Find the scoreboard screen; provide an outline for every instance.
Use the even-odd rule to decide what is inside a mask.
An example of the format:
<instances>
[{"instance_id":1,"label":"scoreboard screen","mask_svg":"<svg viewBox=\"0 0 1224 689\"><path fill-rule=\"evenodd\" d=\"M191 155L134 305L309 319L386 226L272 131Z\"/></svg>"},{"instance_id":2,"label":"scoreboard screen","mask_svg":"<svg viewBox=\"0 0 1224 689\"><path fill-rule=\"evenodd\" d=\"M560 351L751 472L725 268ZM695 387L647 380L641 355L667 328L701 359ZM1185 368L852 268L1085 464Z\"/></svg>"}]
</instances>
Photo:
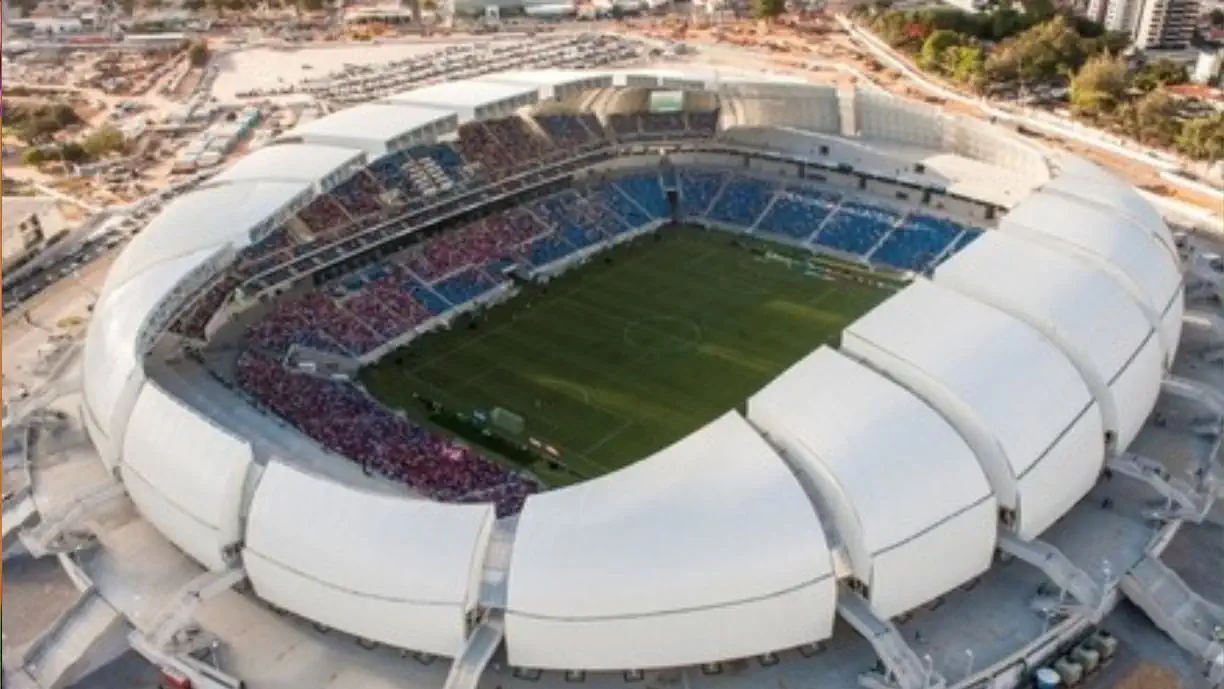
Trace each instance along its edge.
<instances>
[{"instance_id":1,"label":"scoreboard screen","mask_svg":"<svg viewBox=\"0 0 1224 689\"><path fill-rule=\"evenodd\" d=\"M649 101L649 112L656 113L666 113L681 112L684 107L684 91L651 91Z\"/></svg>"}]
</instances>

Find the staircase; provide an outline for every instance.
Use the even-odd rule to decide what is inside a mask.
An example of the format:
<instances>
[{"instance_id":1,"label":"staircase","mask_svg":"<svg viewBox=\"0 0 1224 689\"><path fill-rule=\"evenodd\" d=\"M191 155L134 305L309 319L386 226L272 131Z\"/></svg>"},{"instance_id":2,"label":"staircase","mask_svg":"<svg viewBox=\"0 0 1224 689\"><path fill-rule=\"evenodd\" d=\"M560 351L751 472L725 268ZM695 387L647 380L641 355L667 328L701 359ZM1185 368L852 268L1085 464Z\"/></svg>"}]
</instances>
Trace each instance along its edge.
<instances>
[{"instance_id":1,"label":"staircase","mask_svg":"<svg viewBox=\"0 0 1224 689\"><path fill-rule=\"evenodd\" d=\"M42 557L46 555L73 549L72 538L66 538L84 517L97 508L125 494L123 484L116 482L108 482L86 492L82 497L76 500L68 510L56 515L44 515L37 526L20 533L21 541L33 557Z\"/></svg>"},{"instance_id":2,"label":"staircase","mask_svg":"<svg viewBox=\"0 0 1224 689\"><path fill-rule=\"evenodd\" d=\"M1206 664L1212 683L1218 683L1224 679L1224 647L1220 640L1220 631L1224 624L1224 609L1209 602L1190 589L1184 581L1156 557L1149 554L1126 574L1120 582L1123 593L1143 611L1153 623L1182 648Z\"/></svg>"},{"instance_id":3,"label":"staircase","mask_svg":"<svg viewBox=\"0 0 1224 689\"><path fill-rule=\"evenodd\" d=\"M1194 487L1182 479L1171 476L1158 461L1127 451L1111 459L1108 464L1109 469L1116 473L1129 477L1147 484L1169 503L1169 508L1156 515L1164 519L1182 519L1197 524L1202 522L1211 508L1214 497L1211 492L1205 492Z\"/></svg>"},{"instance_id":4,"label":"staircase","mask_svg":"<svg viewBox=\"0 0 1224 689\"><path fill-rule=\"evenodd\" d=\"M477 689L480 678L484 670L501 644L504 637L504 620L500 611L493 611L485 621L477 627L467 640L461 652L454 660L442 689Z\"/></svg>"},{"instance_id":5,"label":"staircase","mask_svg":"<svg viewBox=\"0 0 1224 689\"><path fill-rule=\"evenodd\" d=\"M19 534L23 528L34 521L37 516L37 510L28 490L23 490L20 495L5 501L0 522L3 531L2 538L2 550L6 557L12 547L19 542Z\"/></svg>"},{"instance_id":6,"label":"staircase","mask_svg":"<svg viewBox=\"0 0 1224 689\"><path fill-rule=\"evenodd\" d=\"M869 604L863 597L842 585L838 596L837 609L842 618L870 643L887 670L887 677L870 672L859 679L862 684L873 689L940 689L946 686L945 680L931 669L929 669L905 641L897 627L890 621L881 619L871 610Z\"/></svg>"},{"instance_id":7,"label":"staircase","mask_svg":"<svg viewBox=\"0 0 1224 689\"><path fill-rule=\"evenodd\" d=\"M90 651L107 641L109 634L123 630L123 621L116 611L94 590L85 594L36 641L26 653L23 667L41 689L59 689L79 679L91 663Z\"/></svg>"},{"instance_id":8,"label":"staircase","mask_svg":"<svg viewBox=\"0 0 1224 689\"><path fill-rule=\"evenodd\" d=\"M1090 576L1067 558L1061 551L1049 544L1039 540L1022 540L1010 529L1003 528L999 530L998 545L999 549L1042 571L1053 583L1070 594L1080 605L1079 613L1094 623L1104 616L1106 599L1102 589Z\"/></svg>"}]
</instances>

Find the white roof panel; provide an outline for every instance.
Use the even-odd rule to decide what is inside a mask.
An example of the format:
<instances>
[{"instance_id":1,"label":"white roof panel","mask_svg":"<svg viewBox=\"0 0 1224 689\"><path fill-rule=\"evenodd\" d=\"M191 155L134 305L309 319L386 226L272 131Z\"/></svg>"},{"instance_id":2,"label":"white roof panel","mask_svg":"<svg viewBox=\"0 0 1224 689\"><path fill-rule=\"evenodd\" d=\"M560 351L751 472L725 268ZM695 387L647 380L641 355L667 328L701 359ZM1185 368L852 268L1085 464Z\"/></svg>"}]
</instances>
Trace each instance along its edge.
<instances>
[{"instance_id":1,"label":"white roof panel","mask_svg":"<svg viewBox=\"0 0 1224 689\"><path fill-rule=\"evenodd\" d=\"M1159 211L1138 192L1135 188L1086 160L1068 156L1061 164L1061 173L1043 187L1120 211L1157 236L1171 253L1176 256L1176 247L1169 229Z\"/></svg>"},{"instance_id":2,"label":"white roof panel","mask_svg":"<svg viewBox=\"0 0 1224 689\"><path fill-rule=\"evenodd\" d=\"M611 76L605 73L595 71L564 69L543 69L539 70L513 71L493 74L478 78L478 81L485 82L489 81L502 82L513 84L528 84L540 86L560 86L572 83L579 83L594 79L605 83L605 86L610 86L612 81Z\"/></svg>"},{"instance_id":3,"label":"white roof panel","mask_svg":"<svg viewBox=\"0 0 1224 689\"><path fill-rule=\"evenodd\" d=\"M285 143L266 146L247 155L211 180L215 181L282 180L314 183L341 169L350 165L362 157L363 151L330 146L301 143Z\"/></svg>"},{"instance_id":4,"label":"white roof panel","mask_svg":"<svg viewBox=\"0 0 1224 689\"><path fill-rule=\"evenodd\" d=\"M364 149L385 147L388 143L436 122L450 118L453 112L443 109L388 103L368 103L338 111L294 128L282 138L300 138L307 143L344 144Z\"/></svg>"},{"instance_id":5,"label":"white roof panel","mask_svg":"<svg viewBox=\"0 0 1224 689\"><path fill-rule=\"evenodd\" d=\"M204 250L216 251L231 243L240 248L249 244L249 230L311 191L311 185L306 182L266 181L267 182L212 183L180 196L168 203L143 231L132 240L111 267L102 290L103 296L134 276L155 265Z\"/></svg>"},{"instance_id":6,"label":"white roof panel","mask_svg":"<svg viewBox=\"0 0 1224 689\"><path fill-rule=\"evenodd\" d=\"M465 613L474 603L481 565L494 519L491 505L455 505L367 492L273 462L266 470L250 505L244 559L258 595L294 612L361 637L406 648L453 657L460 650L465 636Z\"/></svg>"},{"instance_id":7,"label":"white roof panel","mask_svg":"<svg viewBox=\"0 0 1224 689\"><path fill-rule=\"evenodd\" d=\"M1024 538L1036 536L1081 498L1094 483L1104 459L1104 424L1101 411L1075 364L1051 341L1034 328L1000 310L930 282L914 282L870 312L843 332L842 350L866 360L915 392L949 419L978 455L1001 506L1018 510L1017 532Z\"/></svg>"},{"instance_id":8,"label":"white roof panel","mask_svg":"<svg viewBox=\"0 0 1224 689\"><path fill-rule=\"evenodd\" d=\"M1170 300L1181 288L1181 275L1177 266L1155 237L1139 231L1116 211L1108 208L1079 202L1059 194L1038 192L1030 196L1013 208L1002 220L999 227L1003 230L1029 230L1057 238L1097 255L1114 265L1132 279L1142 292L1149 306L1158 314L1163 314Z\"/></svg>"},{"instance_id":9,"label":"white roof panel","mask_svg":"<svg viewBox=\"0 0 1224 689\"><path fill-rule=\"evenodd\" d=\"M619 472L586 483L530 497L519 520L509 578L507 630L512 663L532 667L622 668L680 665L746 656L822 639L831 633L835 593L829 550L813 506L785 464L736 412L731 412L675 444ZM808 608L801 614L778 616L778 600L794 595ZM677 645L656 643L664 631Z\"/></svg>"},{"instance_id":10,"label":"white roof panel","mask_svg":"<svg viewBox=\"0 0 1224 689\"><path fill-rule=\"evenodd\" d=\"M1092 399L1074 367L1060 351L1033 329L996 309L928 282L919 281L898 292L847 328L855 336L898 355L953 390L983 418L1002 443L1017 476L1039 460L1045 448L1071 422Z\"/></svg>"},{"instance_id":11,"label":"white roof panel","mask_svg":"<svg viewBox=\"0 0 1224 689\"><path fill-rule=\"evenodd\" d=\"M529 94L538 94L538 86L472 79L463 81L438 83L389 96L386 100L391 103L403 103L434 108L474 108Z\"/></svg>"},{"instance_id":12,"label":"white roof panel","mask_svg":"<svg viewBox=\"0 0 1224 689\"><path fill-rule=\"evenodd\" d=\"M164 504L156 506L134 494L136 504L151 522L174 543L210 569L219 570L227 567L222 555L223 548L242 540L239 517L247 473L253 461L250 445L215 426L208 420L168 395L155 384L150 382L144 385L130 417L123 447L124 481L130 481L134 473Z\"/></svg>"},{"instance_id":13,"label":"white roof panel","mask_svg":"<svg viewBox=\"0 0 1224 689\"><path fill-rule=\"evenodd\" d=\"M212 255L211 248L193 254L171 259L152 266L135 277L103 292L96 304L90 322L83 353L83 386L85 401L99 428L113 443L111 450L118 452L127 420L118 418L120 399L140 365L137 349L138 336L148 316L170 290ZM147 236L147 230L137 240Z\"/></svg>"},{"instance_id":14,"label":"white roof panel","mask_svg":"<svg viewBox=\"0 0 1224 689\"><path fill-rule=\"evenodd\" d=\"M1154 329L1125 288L1110 275L1085 262L1041 244L1029 242L1014 234L988 232L938 269L934 281L1012 314L1033 326L1059 345L1077 366L1102 406L1109 429L1123 432L1125 443L1149 412L1159 391L1161 372L1159 360L1137 354L1157 337ZM1142 366L1138 380L1147 380L1146 391L1129 385L1123 395L1111 388L1130 366Z\"/></svg>"},{"instance_id":15,"label":"white roof panel","mask_svg":"<svg viewBox=\"0 0 1224 689\"><path fill-rule=\"evenodd\" d=\"M869 584L873 607L886 618L921 605L988 569L995 546L997 508L988 481L972 449L950 424L926 403L892 381L826 346L801 360L749 399L749 418L785 450L796 468L810 479L834 518L840 535L846 542L859 579ZM904 572L888 572L888 554L909 549Z\"/></svg>"}]
</instances>

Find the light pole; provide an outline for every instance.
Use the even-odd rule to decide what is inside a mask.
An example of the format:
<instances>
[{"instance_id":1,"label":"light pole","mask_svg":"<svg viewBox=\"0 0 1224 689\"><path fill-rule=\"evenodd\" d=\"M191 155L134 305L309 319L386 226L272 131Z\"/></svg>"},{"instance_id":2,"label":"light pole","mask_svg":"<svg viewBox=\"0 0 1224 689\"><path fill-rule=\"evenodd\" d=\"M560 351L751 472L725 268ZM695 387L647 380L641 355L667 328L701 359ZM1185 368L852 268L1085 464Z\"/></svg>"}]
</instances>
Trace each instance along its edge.
<instances>
[{"instance_id":1,"label":"light pole","mask_svg":"<svg viewBox=\"0 0 1224 689\"><path fill-rule=\"evenodd\" d=\"M973 650L968 648L964 650L967 657L967 662L966 679L972 676L974 667L975 657Z\"/></svg>"}]
</instances>

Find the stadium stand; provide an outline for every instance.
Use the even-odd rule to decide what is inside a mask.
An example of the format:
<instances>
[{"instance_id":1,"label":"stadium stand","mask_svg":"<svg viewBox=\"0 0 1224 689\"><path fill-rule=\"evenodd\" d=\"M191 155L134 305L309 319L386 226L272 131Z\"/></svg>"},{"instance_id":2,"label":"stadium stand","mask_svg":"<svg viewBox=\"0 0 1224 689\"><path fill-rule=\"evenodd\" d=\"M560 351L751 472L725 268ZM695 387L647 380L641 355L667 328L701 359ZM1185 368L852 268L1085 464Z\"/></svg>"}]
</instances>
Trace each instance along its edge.
<instances>
[{"instance_id":1,"label":"stadium stand","mask_svg":"<svg viewBox=\"0 0 1224 689\"><path fill-rule=\"evenodd\" d=\"M351 384L289 370L268 355L248 350L240 355L237 365L237 380L244 389L325 447L359 463L367 470L407 485L429 498L449 502L494 502L499 515L513 514L520 509L526 497L538 491L538 485L529 478L509 472L465 447L418 426L384 409Z\"/></svg>"}]
</instances>

